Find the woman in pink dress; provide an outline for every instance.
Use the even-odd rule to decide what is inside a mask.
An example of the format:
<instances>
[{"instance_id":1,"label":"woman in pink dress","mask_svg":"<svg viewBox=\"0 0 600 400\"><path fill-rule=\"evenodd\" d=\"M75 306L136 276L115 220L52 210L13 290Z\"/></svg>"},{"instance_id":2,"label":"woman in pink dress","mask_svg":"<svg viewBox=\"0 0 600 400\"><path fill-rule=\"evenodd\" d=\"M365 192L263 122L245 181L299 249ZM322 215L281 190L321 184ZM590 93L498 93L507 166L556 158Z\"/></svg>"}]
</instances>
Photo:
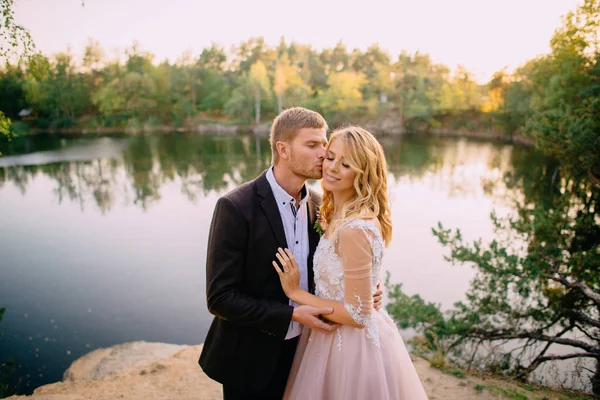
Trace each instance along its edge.
<instances>
[{"instance_id":1,"label":"woman in pink dress","mask_svg":"<svg viewBox=\"0 0 600 400\"><path fill-rule=\"evenodd\" d=\"M392 232L387 187L387 165L382 147L370 132L358 127L346 127L333 133L327 147L327 154L323 164L323 203L321 207L321 219L327 228L315 252L314 263L315 295L302 290L299 284L300 275L296 262L289 251L280 249L276 256L279 262L273 262L287 297L299 304L333 308L327 319L340 325L335 333L327 334L304 328L288 380L284 399L334 400L369 399L421 400L427 397L401 337L394 323L385 311L375 311L372 302L382 265L383 248L390 242Z\"/></svg>"}]
</instances>

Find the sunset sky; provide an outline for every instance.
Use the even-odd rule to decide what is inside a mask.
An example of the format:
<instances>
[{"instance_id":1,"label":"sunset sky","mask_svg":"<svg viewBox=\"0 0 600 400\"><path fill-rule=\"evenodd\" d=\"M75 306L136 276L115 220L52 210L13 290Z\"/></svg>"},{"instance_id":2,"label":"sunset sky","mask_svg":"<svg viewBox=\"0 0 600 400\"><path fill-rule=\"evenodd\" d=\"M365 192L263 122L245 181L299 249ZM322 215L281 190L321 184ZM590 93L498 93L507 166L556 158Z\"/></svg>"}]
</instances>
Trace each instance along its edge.
<instances>
[{"instance_id":1,"label":"sunset sky","mask_svg":"<svg viewBox=\"0 0 600 400\"><path fill-rule=\"evenodd\" d=\"M511 70L533 57L549 50L549 40L554 30L561 25L560 17L580 4L580 0L507 0L501 1L479 0L402 0L392 1L374 0L359 2L344 0L307 0L290 2L269 0L240 1L140 0L85 0L85 6L81 7L81 0L16 0L16 21L29 29L39 50L48 55L69 48L75 56L80 56L89 37L98 40L110 58L138 41L144 50L154 53L158 62L167 59L174 62L185 50L191 50L196 54L213 41L227 48L253 36L263 36L268 44L275 46L283 35L288 43L293 40L316 48L333 47L341 39L350 51L354 48L366 49L370 44L377 43L395 58L401 50L427 52L436 61L454 68L460 63L474 73L478 81L485 82L496 71L506 66Z\"/></svg>"}]
</instances>

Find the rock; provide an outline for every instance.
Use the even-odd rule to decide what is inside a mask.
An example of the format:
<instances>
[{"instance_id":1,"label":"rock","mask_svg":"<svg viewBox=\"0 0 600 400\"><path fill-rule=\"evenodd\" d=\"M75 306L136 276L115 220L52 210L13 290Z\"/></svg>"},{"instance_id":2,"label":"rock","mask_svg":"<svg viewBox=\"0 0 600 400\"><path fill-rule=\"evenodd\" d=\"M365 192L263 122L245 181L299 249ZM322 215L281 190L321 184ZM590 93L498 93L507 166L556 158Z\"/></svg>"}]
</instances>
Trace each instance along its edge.
<instances>
[{"instance_id":1,"label":"rock","mask_svg":"<svg viewBox=\"0 0 600 400\"><path fill-rule=\"evenodd\" d=\"M76 360L65 372L62 380L63 382L72 381L83 379L94 380L117 374L169 358L186 348L187 346L159 343L151 343L139 341L117 345L107 349L98 349L91 352Z\"/></svg>"},{"instance_id":2,"label":"rock","mask_svg":"<svg viewBox=\"0 0 600 400\"><path fill-rule=\"evenodd\" d=\"M132 342L94 351L75 361L68 369L62 382L45 385L36 389L32 396L11 396L9 400L112 400L121 398L129 400L161 400L166 399L189 400L222 400L222 386L205 375L197 363L203 346L185 346L160 343Z\"/></svg>"},{"instance_id":3,"label":"rock","mask_svg":"<svg viewBox=\"0 0 600 400\"><path fill-rule=\"evenodd\" d=\"M64 372L62 380L63 382L70 381L74 381L80 379L86 379L86 377L93 375L98 364L100 364L104 358L108 357L111 353L111 349L106 349L102 348L93 351L85 355L73 362L69 368Z\"/></svg>"}]
</instances>

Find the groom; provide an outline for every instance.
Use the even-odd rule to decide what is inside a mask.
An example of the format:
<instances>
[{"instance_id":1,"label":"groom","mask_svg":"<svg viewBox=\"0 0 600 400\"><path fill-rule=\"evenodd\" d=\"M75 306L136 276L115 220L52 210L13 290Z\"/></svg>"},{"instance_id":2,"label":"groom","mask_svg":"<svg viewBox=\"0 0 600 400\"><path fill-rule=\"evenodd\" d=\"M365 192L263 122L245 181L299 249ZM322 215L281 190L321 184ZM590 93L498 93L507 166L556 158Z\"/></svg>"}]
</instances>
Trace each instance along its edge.
<instances>
[{"instance_id":1,"label":"groom","mask_svg":"<svg viewBox=\"0 0 600 400\"><path fill-rule=\"evenodd\" d=\"M281 399L283 394L295 352L302 326L332 333L337 327L324 322L318 317L331 313L332 309L296 305L287 298L272 265L278 247L290 249L299 263L302 288L314 293L312 259L320 237L313 227L321 200L319 194L307 188L306 179L320 179L327 140L327 123L319 113L297 106L284 111L273 122L270 134L273 166L252 181L244 184L219 199L215 208L209 236L206 266L206 288L208 309L215 317L206 337L199 364L209 377L223 384L224 399ZM381 291L375 294L376 308L380 306Z\"/></svg>"}]
</instances>

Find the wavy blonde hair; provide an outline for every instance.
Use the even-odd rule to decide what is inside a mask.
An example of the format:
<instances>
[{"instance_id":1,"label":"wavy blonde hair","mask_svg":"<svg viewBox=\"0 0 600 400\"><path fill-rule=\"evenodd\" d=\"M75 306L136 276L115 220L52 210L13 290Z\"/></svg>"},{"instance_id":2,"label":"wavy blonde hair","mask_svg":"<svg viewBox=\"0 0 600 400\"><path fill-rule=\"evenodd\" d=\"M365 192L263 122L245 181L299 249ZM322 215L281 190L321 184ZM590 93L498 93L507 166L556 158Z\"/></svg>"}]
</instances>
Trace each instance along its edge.
<instances>
[{"instance_id":1,"label":"wavy blonde hair","mask_svg":"<svg viewBox=\"0 0 600 400\"><path fill-rule=\"evenodd\" d=\"M338 129L332 133L327 147L327 151L334 140L341 140L344 147L344 158L346 162L356 174L354 181L355 196L342 207L340 219L345 220L359 218L364 219L377 218L381 226L381 233L386 246L391 242L392 235L391 214L387 186L387 164L382 146L370 132L357 126L351 126ZM334 210L334 201L332 192L328 191L323 186L323 202L321 208L321 217L331 226Z\"/></svg>"}]
</instances>

